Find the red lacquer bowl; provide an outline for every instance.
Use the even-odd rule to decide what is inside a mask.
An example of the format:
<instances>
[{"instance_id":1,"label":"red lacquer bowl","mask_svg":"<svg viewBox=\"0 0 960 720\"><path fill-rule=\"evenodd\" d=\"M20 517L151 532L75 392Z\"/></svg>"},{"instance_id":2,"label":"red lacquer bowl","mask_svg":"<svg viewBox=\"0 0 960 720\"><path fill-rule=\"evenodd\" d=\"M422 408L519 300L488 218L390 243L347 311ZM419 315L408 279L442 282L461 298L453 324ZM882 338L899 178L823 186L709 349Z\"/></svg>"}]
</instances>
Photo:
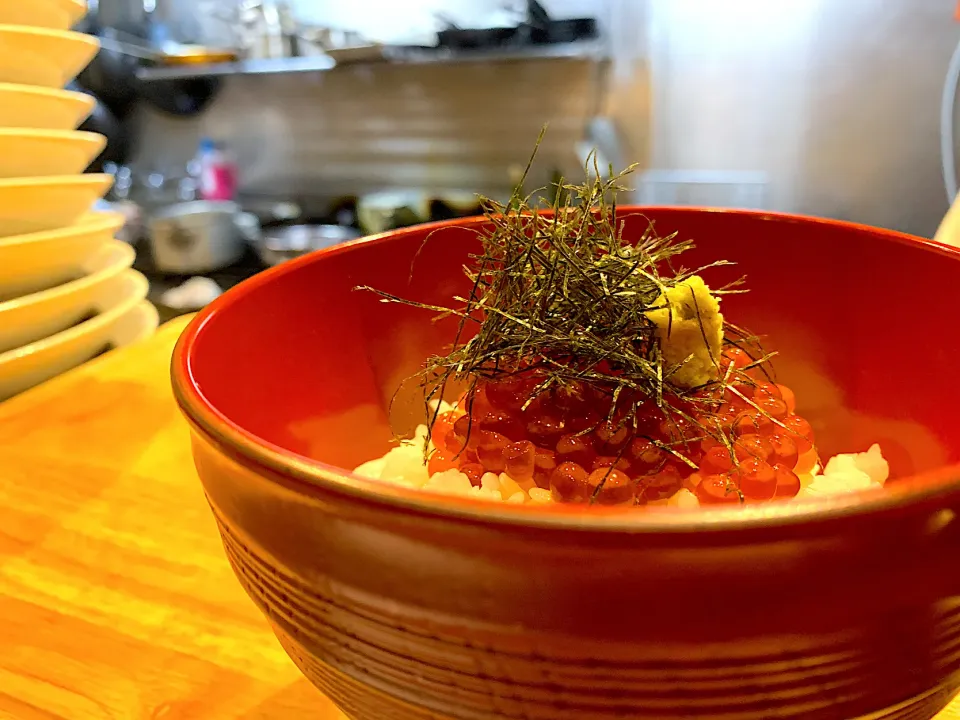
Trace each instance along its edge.
<instances>
[{"instance_id":1,"label":"red lacquer bowl","mask_svg":"<svg viewBox=\"0 0 960 720\"><path fill-rule=\"evenodd\" d=\"M779 378L797 391L800 412L813 422L822 452L861 451L879 441L900 480L873 494L741 510L647 512L510 506L436 496L362 479L345 470L386 451L390 435L386 408L400 381L451 339L451 326L417 309L385 304L353 287L363 284L428 303L446 304L466 287L460 267L477 245L474 220L397 231L314 254L271 270L227 293L198 316L178 344L172 368L176 396L191 424L196 464L236 574L299 667L354 720L523 718L529 720L680 718L847 720L851 718L930 718L960 686L960 394L956 310L960 302L960 253L916 238L846 223L760 213L683 209L643 209L663 233L676 231L699 242L687 266L723 257L739 264L707 276L713 285L745 272L752 292L723 300L726 317L767 336L769 346L780 349ZM648 221L636 209L623 209L627 237L637 237Z\"/></svg>"}]
</instances>

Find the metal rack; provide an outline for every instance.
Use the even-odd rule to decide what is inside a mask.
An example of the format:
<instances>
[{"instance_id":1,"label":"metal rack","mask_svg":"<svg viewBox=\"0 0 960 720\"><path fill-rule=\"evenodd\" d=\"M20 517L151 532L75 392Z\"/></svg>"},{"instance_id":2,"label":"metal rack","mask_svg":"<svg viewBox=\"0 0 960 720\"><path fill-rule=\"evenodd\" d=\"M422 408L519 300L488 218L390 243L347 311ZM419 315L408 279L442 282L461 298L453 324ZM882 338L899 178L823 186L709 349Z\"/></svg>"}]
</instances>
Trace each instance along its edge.
<instances>
[{"instance_id":1,"label":"metal rack","mask_svg":"<svg viewBox=\"0 0 960 720\"><path fill-rule=\"evenodd\" d=\"M436 48L412 48L385 46L377 59L350 63L350 67L359 64L421 65L484 62L513 62L548 59L585 60L605 60L608 56L605 45L598 41L581 42L507 49L458 51ZM334 58L327 56L312 56L273 59L247 60L220 64L141 68L137 73L139 79L145 81L205 77L326 72L339 66Z\"/></svg>"}]
</instances>

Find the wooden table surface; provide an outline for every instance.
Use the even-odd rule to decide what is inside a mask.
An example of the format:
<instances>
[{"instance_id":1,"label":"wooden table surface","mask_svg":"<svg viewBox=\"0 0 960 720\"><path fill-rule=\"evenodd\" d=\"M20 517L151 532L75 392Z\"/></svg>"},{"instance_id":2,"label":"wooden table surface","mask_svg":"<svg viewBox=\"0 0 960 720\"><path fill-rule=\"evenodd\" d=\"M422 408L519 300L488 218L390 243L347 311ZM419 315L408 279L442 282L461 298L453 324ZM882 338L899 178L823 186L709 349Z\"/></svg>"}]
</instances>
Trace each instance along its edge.
<instances>
[{"instance_id":1,"label":"wooden table surface","mask_svg":"<svg viewBox=\"0 0 960 720\"><path fill-rule=\"evenodd\" d=\"M109 354L73 372L0 405L0 718L92 720L235 718L273 720L297 718L339 719L343 716L300 675L232 574L191 461L187 429L174 403L168 380L169 357L186 318L164 325L151 340Z\"/></svg>"},{"instance_id":2,"label":"wooden table surface","mask_svg":"<svg viewBox=\"0 0 960 720\"><path fill-rule=\"evenodd\" d=\"M233 578L191 461L187 429L174 404L168 381L169 358L186 318L164 325L151 340L110 354L0 406L0 718L22 720L205 720L214 718L342 720L333 705L303 679L277 643L261 615ZM940 717L960 720L960 704Z\"/></svg>"}]
</instances>

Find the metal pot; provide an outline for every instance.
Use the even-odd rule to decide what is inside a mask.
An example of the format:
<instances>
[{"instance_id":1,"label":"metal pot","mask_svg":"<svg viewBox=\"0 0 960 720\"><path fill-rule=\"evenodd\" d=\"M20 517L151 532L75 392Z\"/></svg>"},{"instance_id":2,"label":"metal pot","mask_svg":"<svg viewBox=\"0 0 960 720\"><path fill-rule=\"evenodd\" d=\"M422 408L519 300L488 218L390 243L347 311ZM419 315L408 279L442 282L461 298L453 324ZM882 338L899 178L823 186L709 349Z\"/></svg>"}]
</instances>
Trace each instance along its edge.
<instances>
[{"instance_id":1,"label":"metal pot","mask_svg":"<svg viewBox=\"0 0 960 720\"><path fill-rule=\"evenodd\" d=\"M263 262L268 265L276 265L316 250L333 246L359 237L360 233L354 228L336 225L293 225L264 230L262 236L254 245L255 249Z\"/></svg>"},{"instance_id":2,"label":"metal pot","mask_svg":"<svg viewBox=\"0 0 960 720\"><path fill-rule=\"evenodd\" d=\"M246 213L241 213L238 206L232 202L195 201L172 205L154 214L149 223L150 244L155 264L159 271L176 274L198 274L225 267L237 261L243 255L247 241L254 243L258 240L259 226L255 218Z\"/></svg>"}]
</instances>

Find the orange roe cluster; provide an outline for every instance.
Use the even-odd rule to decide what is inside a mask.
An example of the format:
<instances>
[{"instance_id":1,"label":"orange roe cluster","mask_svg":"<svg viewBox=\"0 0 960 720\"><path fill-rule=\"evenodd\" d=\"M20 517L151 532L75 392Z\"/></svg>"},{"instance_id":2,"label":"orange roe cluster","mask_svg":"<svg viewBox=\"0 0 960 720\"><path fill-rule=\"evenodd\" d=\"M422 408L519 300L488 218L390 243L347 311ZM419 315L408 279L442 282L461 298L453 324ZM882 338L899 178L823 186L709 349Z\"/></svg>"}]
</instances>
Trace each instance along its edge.
<instances>
[{"instance_id":1,"label":"orange roe cluster","mask_svg":"<svg viewBox=\"0 0 960 720\"><path fill-rule=\"evenodd\" d=\"M811 424L795 413L795 398L790 388L765 381L756 369L746 370L754 361L743 351L732 347L724 352L722 366L734 365L730 381L700 389L694 398L674 405L691 419L622 393L611 415L611 396L582 382L531 397L544 378L535 371L523 371L490 380L479 380L471 392L460 399L455 410L440 413L430 428L435 449L428 459L429 475L458 468L478 487L484 473L505 473L519 483L534 481L539 488L549 489L555 502L640 505L669 498L685 487L695 493L701 505L768 501L796 496L802 486L798 475L815 447Z\"/></svg>"}]
</instances>

